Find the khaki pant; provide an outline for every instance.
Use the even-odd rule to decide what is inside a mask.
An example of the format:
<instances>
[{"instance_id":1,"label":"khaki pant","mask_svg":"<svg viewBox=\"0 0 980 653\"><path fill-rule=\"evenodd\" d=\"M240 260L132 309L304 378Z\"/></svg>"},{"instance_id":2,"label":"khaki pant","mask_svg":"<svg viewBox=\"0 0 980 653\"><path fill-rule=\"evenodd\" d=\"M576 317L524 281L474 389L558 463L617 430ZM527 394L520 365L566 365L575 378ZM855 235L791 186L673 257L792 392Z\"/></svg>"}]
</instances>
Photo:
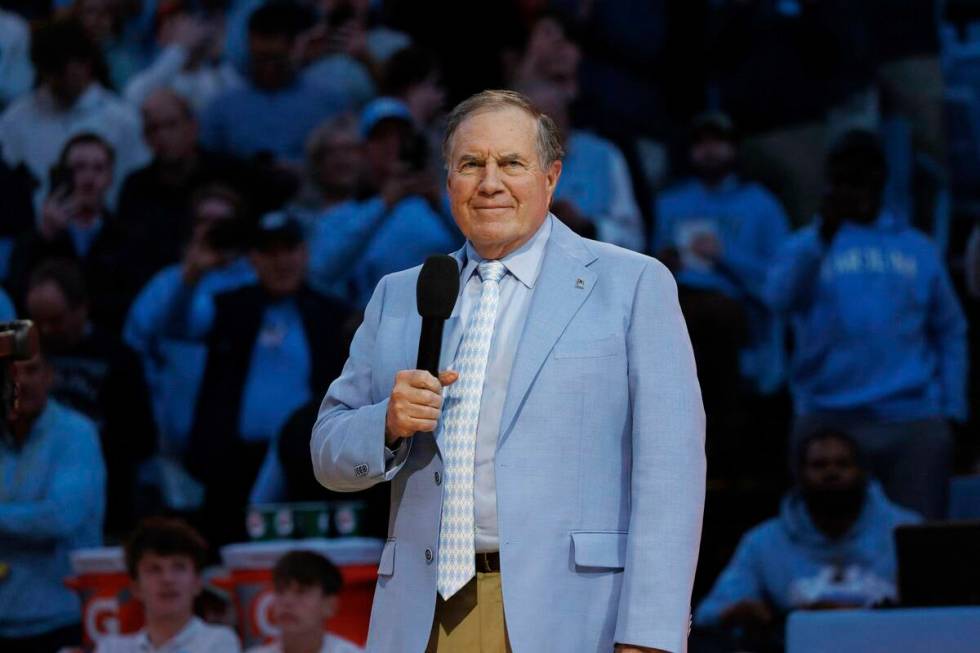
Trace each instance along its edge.
<instances>
[{"instance_id":1,"label":"khaki pant","mask_svg":"<svg viewBox=\"0 0 980 653\"><path fill-rule=\"evenodd\" d=\"M507 637L504 615L500 573L479 573L446 602L438 595L432 629L426 653L511 653L511 648Z\"/></svg>"}]
</instances>

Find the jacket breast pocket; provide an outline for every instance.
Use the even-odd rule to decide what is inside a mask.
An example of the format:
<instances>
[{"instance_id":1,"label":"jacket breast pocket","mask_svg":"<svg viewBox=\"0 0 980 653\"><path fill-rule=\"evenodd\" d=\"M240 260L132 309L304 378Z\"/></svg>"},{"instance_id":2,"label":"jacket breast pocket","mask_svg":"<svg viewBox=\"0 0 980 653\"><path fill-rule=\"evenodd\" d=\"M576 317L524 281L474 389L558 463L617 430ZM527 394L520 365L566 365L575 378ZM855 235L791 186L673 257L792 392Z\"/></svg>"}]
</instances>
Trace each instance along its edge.
<instances>
[{"instance_id":1,"label":"jacket breast pocket","mask_svg":"<svg viewBox=\"0 0 980 653\"><path fill-rule=\"evenodd\" d=\"M628 533L620 531L578 531L571 533L573 552L573 558L576 568L619 570L623 570L625 566Z\"/></svg>"},{"instance_id":2,"label":"jacket breast pocket","mask_svg":"<svg viewBox=\"0 0 980 653\"><path fill-rule=\"evenodd\" d=\"M555 359L584 358L598 358L615 356L625 351L624 343L622 336L611 335L604 337L587 340L581 340L577 339L568 341L560 340L556 343L553 355Z\"/></svg>"},{"instance_id":3,"label":"jacket breast pocket","mask_svg":"<svg viewBox=\"0 0 980 653\"><path fill-rule=\"evenodd\" d=\"M391 576L394 572L396 541L395 539L389 539L386 542L382 551L377 573L380 576Z\"/></svg>"}]
</instances>

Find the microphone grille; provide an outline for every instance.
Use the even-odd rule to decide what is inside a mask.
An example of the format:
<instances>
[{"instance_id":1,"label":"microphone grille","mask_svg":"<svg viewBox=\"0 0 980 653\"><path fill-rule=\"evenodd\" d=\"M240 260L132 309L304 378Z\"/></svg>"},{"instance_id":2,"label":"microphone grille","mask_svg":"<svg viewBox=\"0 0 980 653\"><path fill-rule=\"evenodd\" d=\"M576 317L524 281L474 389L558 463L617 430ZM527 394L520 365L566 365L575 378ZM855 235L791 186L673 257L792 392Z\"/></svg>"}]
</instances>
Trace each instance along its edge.
<instances>
[{"instance_id":1,"label":"microphone grille","mask_svg":"<svg viewBox=\"0 0 980 653\"><path fill-rule=\"evenodd\" d=\"M425 318L449 319L457 299L459 288L459 271L456 260L452 257L447 255L435 255L427 258L418 277L417 288L417 308L420 315Z\"/></svg>"}]
</instances>

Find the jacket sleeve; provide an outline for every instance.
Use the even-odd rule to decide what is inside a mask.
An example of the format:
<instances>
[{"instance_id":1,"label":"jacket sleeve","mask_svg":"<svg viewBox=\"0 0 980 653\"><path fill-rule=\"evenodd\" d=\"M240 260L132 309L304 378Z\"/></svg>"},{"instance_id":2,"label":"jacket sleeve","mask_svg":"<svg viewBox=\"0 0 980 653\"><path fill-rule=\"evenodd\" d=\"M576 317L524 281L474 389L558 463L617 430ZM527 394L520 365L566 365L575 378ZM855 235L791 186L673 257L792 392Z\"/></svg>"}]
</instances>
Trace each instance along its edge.
<instances>
[{"instance_id":1,"label":"jacket sleeve","mask_svg":"<svg viewBox=\"0 0 980 653\"><path fill-rule=\"evenodd\" d=\"M808 229L791 238L781 249L767 275L764 292L766 302L774 313L785 314L804 309L812 303L822 263L826 250L815 229Z\"/></svg>"},{"instance_id":2,"label":"jacket sleeve","mask_svg":"<svg viewBox=\"0 0 980 653\"><path fill-rule=\"evenodd\" d=\"M765 595L758 569L758 563L753 544L754 533L750 533L743 538L729 563L719 576L711 590L699 605L695 614L695 624L704 627L721 626L721 616L730 607L743 600L763 600Z\"/></svg>"},{"instance_id":3,"label":"jacket sleeve","mask_svg":"<svg viewBox=\"0 0 980 653\"><path fill-rule=\"evenodd\" d=\"M382 279L366 308L364 319L353 338L348 359L340 376L331 384L321 405L311 438L311 450L314 472L320 484L334 491L349 492L363 490L394 477L407 459L411 442L402 445L395 456L386 455L384 435L388 398L372 404L371 392L373 377L372 365L385 292L386 280Z\"/></svg>"},{"instance_id":4,"label":"jacket sleeve","mask_svg":"<svg viewBox=\"0 0 980 653\"><path fill-rule=\"evenodd\" d=\"M615 636L617 643L658 648L677 653L685 650L689 627L691 595L700 541L705 490L705 419L691 345L677 297L676 285L667 269L652 260L641 274L635 292L627 338L629 368L628 377L632 417L631 514L624 573Z\"/></svg>"}]
</instances>

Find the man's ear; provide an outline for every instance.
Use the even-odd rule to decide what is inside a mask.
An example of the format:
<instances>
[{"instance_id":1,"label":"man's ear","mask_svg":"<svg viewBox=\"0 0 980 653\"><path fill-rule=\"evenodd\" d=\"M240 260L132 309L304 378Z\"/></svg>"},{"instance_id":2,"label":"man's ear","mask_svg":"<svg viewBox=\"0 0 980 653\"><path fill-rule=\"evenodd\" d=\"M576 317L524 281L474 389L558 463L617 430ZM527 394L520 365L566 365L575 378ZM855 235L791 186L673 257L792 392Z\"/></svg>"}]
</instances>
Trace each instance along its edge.
<instances>
[{"instance_id":1,"label":"man's ear","mask_svg":"<svg viewBox=\"0 0 980 653\"><path fill-rule=\"evenodd\" d=\"M562 171L562 163L559 159L552 162L545 172L546 184L549 201L550 204L559 179Z\"/></svg>"}]
</instances>

